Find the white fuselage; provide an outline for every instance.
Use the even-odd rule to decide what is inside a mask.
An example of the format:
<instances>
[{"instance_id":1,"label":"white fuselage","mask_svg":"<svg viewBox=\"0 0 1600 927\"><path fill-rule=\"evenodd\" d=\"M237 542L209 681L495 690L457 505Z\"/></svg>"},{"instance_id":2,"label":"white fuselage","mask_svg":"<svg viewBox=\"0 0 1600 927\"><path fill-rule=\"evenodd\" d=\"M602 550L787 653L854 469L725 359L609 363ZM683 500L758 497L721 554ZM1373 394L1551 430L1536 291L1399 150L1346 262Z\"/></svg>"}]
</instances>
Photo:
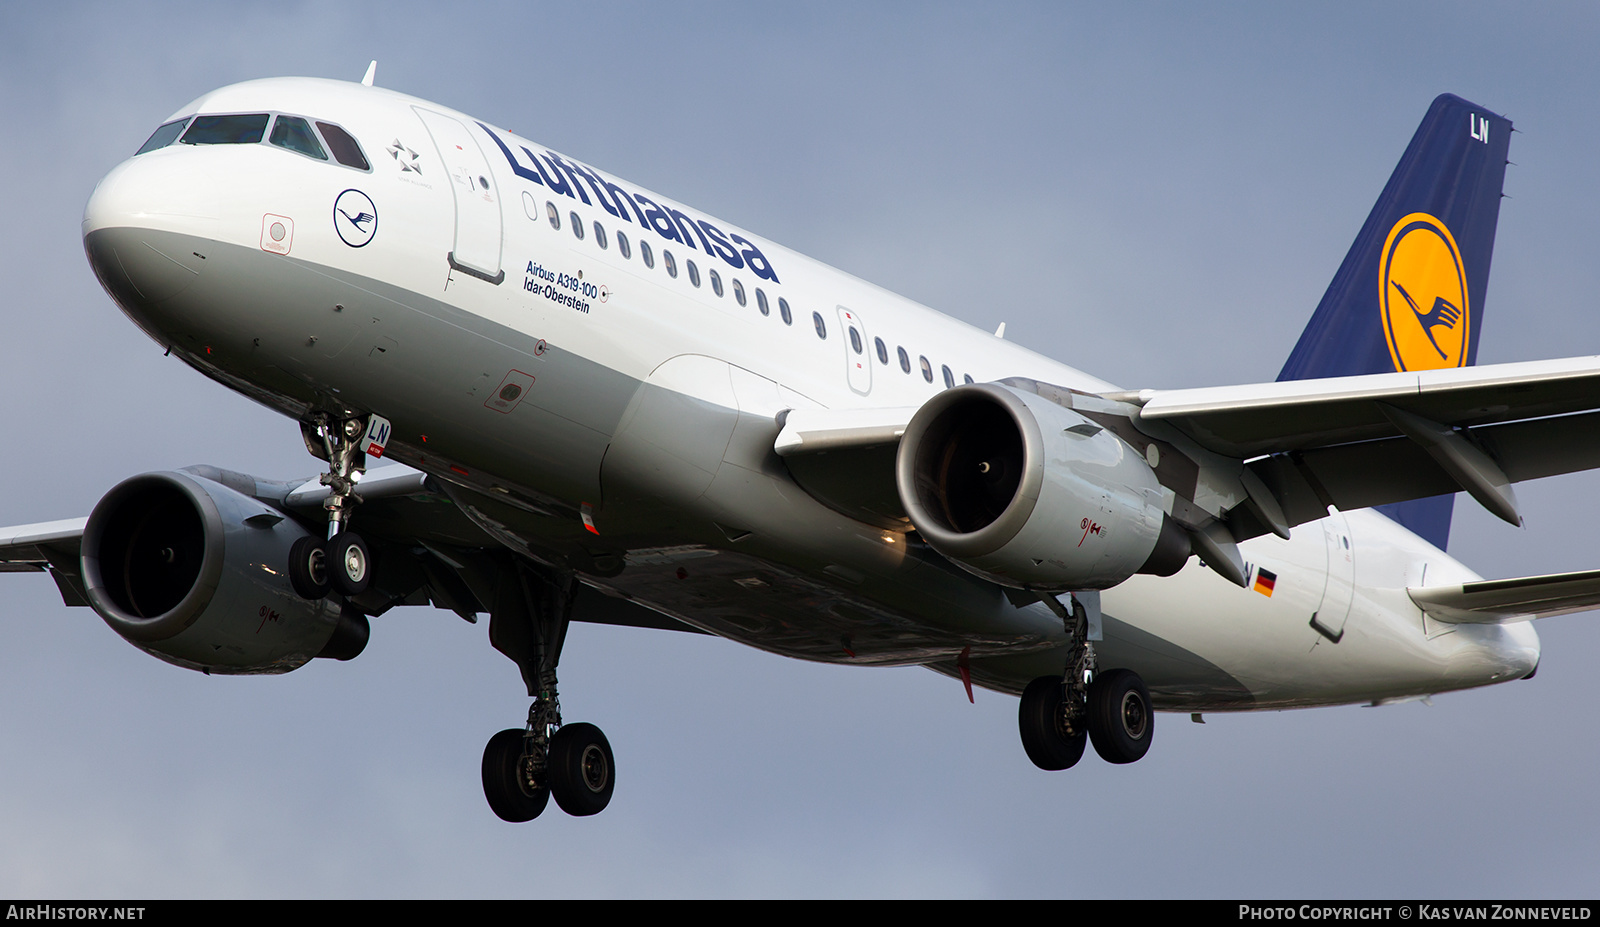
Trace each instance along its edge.
<instances>
[{"instance_id":1,"label":"white fuselage","mask_svg":"<svg viewBox=\"0 0 1600 927\"><path fill-rule=\"evenodd\" d=\"M480 506L479 520L515 549L574 548L588 537L624 537L629 569L590 582L710 630L774 652L839 662L924 663L947 673L965 650L976 682L1016 692L1034 676L1061 672L1061 623L1041 605L1021 608L906 553L906 538L829 513L776 473L734 459L741 436L772 446L763 424L785 408L917 407L951 383L1024 377L1098 394L1114 386L450 109L377 88L293 77L241 84L211 93L174 114L291 113L341 124L362 144L373 170L361 171L266 144L172 145L129 159L104 178L87 207L83 233L116 232L120 256L141 244L162 255L123 306L156 340L208 374L290 415L331 400L393 420L392 457L529 514L526 530ZM1268 536L1241 544L1252 588L1238 588L1192 560L1175 577L1138 576L1105 592L1101 664L1137 669L1163 709L1274 708L1403 698L1521 678L1538 665L1539 643L1530 625L1446 625L1423 617L1405 587L1471 581L1476 574L1381 515L1359 510L1296 527L1287 541ZM710 426L687 444L723 443L698 463L690 446L666 514L637 515L610 475L618 437L635 428L646 386L731 414L725 434ZM798 606L769 622L705 619L666 579L721 557L746 595L760 597L762 582L834 601L825 622L773 636L806 612ZM865 611L894 631L837 646L840 625ZM352 228L347 189L371 201L376 216ZM762 484L748 496L718 488L735 477ZM312 305L322 282L353 297ZM184 301L208 286L238 298ZM741 512L728 499L772 499ZM742 553L734 526L758 536Z\"/></svg>"}]
</instances>

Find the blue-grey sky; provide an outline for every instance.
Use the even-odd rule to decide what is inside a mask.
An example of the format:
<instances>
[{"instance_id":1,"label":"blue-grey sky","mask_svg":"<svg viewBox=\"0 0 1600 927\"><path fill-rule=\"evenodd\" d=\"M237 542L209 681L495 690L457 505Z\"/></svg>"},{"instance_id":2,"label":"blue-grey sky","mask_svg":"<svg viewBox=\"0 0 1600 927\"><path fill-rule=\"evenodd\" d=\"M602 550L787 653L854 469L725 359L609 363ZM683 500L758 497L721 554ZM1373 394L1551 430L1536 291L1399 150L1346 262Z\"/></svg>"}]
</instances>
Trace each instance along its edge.
<instances>
[{"instance_id":1,"label":"blue-grey sky","mask_svg":"<svg viewBox=\"0 0 1600 927\"><path fill-rule=\"evenodd\" d=\"M376 57L379 83L469 112L988 329L1006 320L1009 337L1127 387L1191 386L1273 379L1433 95L1454 91L1516 122L1479 359L1486 363L1600 352L1599 8L1589 4L490 4L273 3L0 5L0 112L10 129L0 151L0 390L5 396L0 524L84 515L107 488L131 473L207 462L281 479L316 473L292 425L164 357L101 292L83 258L78 223L92 185L183 103L221 84L288 73L356 80ZM565 715L601 724L619 756L617 797L604 815L503 825L486 810L477 776L483 742L526 712L518 673L476 627L436 609L401 609L376 620L369 650L350 664L321 661L281 678L212 678L175 669L135 651L86 609L64 609L44 576L0 576L0 896L1592 896L1599 848L1600 626L1591 614L1541 622L1545 659L1535 680L1399 706L1159 719L1155 747L1142 763L1044 774L1027 763L1015 736L1015 699L981 691L969 706L957 682L926 672L801 664L702 636L584 626L572 630L562 662ZM1488 577L1599 566L1600 477L1588 474L1520 486L1528 527L1516 530L1460 501L1451 551Z\"/></svg>"}]
</instances>

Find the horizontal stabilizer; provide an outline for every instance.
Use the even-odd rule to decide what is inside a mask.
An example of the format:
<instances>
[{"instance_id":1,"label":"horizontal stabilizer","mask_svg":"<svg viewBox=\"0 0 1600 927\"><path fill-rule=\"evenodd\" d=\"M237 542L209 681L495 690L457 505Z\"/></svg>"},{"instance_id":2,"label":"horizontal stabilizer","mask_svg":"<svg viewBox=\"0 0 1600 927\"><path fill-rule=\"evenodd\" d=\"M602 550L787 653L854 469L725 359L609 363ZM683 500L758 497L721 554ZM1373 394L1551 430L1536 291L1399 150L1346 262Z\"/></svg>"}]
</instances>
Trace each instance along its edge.
<instances>
[{"instance_id":1,"label":"horizontal stabilizer","mask_svg":"<svg viewBox=\"0 0 1600 927\"><path fill-rule=\"evenodd\" d=\"M1600 608L1600 570L1474 582L1458 585L1406 589L1417 606L1434 619L1450 623L1499 623L1547 617Z\"/></svg>"}]
</instances>

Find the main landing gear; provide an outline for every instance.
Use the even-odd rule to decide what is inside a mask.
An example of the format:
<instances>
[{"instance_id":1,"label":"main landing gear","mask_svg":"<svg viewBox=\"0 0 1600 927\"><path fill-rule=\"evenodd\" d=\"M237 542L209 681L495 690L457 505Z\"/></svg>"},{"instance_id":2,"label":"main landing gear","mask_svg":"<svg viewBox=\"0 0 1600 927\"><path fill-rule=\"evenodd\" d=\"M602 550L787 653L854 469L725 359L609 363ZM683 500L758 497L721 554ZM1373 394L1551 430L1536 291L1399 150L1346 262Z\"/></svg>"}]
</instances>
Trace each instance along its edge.
<instances>
[{"instance_id":1,"label":"main landing gear","mask_svg":"<svg viewBox=\"0 0 1600 927\"><path fill-rule=\"evenodd\" d=\"M525 728L503 730L492 737L485 748L481 769L485 798L496 815L509 822L527 822L543 812L551 796L562 810L577 817L597 814L609 805L615 785L615 761L610 745L598 726L585 723L562 724L555 673L578 586L575 576L512 561L502 566L491 611L490 643L517 662L533 699Z\"/></svg>"},{"instance_id":2,"label":"main landing gear","mask_svg":"<svg viewBox=\"0 0 1600 927\"><path fill-rule=\"evenodd\" d=\"M1064 675L1036 677L1024 690L1019 705L1019 728L1023 745L1030 760L1042 770L1068 769L1081 759L1087 742L1092 742L1097 753L1109 763L1124 764L1137 761L1149 750L1153 732L1153 716L1148 690L1137 673L1123 668L1097 673L1093 645L1088 640L1088 623L1084 606L1073 597L1071 612L1051 595L1043 599L1064 621L1071 643Z\"/></svg>"},{"instance_id":3,"label":"main landing gear","mask_svg":"<svg viewBox=\"0 0 1600 927\"><path fill-rule=\"evenodd\" d=\"M324 413L301 425L308 450L329 462L329 472L321 475L320 482L331 490L324 506L328 513L327 539L303 538L293 545L288 566L291 582L297 593L308 599L321 599L331 591L349 598L365 592L370 584L372 573L371 555L364 540L348 527L352 507L362 500L354 490L365 470L365 455L362 445L370 424L366 418L352 418L335 421Z\"/></svg>"}]
</instances>

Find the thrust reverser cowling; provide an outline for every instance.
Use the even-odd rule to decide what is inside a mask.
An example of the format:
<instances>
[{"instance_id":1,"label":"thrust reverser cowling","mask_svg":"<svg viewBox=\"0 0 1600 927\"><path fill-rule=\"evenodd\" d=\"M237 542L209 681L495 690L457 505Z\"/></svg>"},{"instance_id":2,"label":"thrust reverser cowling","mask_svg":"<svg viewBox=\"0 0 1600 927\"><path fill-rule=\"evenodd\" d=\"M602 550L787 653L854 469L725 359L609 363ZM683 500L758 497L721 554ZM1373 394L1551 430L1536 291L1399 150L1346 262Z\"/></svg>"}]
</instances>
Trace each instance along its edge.
<instances>
[{"instance_id":1,"label":"thrust reverser cowling","mask_svg":"<svg viewBox=\"0 0 1600 927\"><path fill-rule=\"evenodd\" d=\"M273 674L293 670L318 655L353 657L365 642L365 618L342 620L339 607L330 600L309 601L295 594L287 574L290 547L307 530L266 504L206 478L178 471L136 475L113 488L96 506L88 520L82 542L82 576L90 604L117 633L144 651L179 666L221 674Z\"/></svg>"},{"instance_id":2,"label":"thrust reverser cowling","mask_svg":"<svg viewBox=\"0 0 1600 927\"><path fill-rule=\"evenodd\" d=\"M1007 586L1058 591L1112 587L1138 572L1171 573L1181 566L1189 550L1175 524L1164 526L1163 489L1145 460L1120 438L1076 412L1028 392L993 383L961 386L941 393L917 410L899 445L896 473L899 494L914 525L933 548L973 573Z\"/></svg>"}]
</instances>

